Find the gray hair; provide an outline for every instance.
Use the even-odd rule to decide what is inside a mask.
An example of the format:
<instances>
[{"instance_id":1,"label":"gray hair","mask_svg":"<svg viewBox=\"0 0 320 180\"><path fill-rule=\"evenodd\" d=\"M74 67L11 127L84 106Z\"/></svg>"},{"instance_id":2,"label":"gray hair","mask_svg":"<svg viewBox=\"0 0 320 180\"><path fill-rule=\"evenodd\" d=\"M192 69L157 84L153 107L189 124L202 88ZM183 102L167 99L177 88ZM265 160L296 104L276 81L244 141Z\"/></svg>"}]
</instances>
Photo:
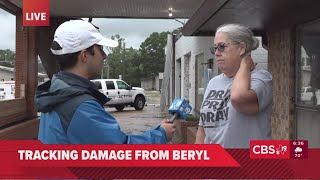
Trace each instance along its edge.
<instances>
[{"instance_id":1,"label":"gray hair","mask_svg":"<svg viewBox=\"0 0 320 180\"><path fill-rule=\"evenodd\" d=\"M220 26L219 26L216 31L216 33L220 32L225 33L230 40L234 43L238 44L243 43L246 45L246 49L245 53L249 52L258 48L259 44L259 40L255 37L252 31L248 28L239 24L225 24Z\"/></svg>"}]
</instances>

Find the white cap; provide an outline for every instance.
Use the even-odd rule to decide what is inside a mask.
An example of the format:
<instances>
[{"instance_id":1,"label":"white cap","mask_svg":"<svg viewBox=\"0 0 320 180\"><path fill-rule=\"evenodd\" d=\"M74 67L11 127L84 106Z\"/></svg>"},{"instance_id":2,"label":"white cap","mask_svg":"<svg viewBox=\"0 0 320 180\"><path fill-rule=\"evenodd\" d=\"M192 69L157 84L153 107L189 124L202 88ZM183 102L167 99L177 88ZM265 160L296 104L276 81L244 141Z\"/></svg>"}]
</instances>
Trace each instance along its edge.
<instances>
[{"instance_id":1,"label":"white cap","mask_svg":"<svg viewBox=\"0 0 320 180\"><path fill-rule=\"evenodd\" d=\"M98 30L90 23L86 21L80 20L73 20L62 23L57 29L54 35L54 40L52 41L56 41L62 48L63 49L55 50L51 49L52 53L56 55L60 55L74 53L88 48L96 44L109 47L116 47L118 46L118 42L111 39L106 38L102 36Z\"/></svg>"}]
</instances>

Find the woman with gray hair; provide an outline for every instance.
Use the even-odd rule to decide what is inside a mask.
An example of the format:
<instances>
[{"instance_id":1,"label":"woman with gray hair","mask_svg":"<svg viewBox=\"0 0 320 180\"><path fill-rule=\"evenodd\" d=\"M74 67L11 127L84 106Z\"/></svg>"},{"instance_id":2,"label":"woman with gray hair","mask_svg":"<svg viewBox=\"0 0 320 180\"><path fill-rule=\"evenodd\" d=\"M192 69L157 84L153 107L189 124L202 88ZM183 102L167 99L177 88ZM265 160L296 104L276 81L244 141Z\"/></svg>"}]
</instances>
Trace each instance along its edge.
<instances>
[{"instance_id":1,"label":"woman with gray hair","mask_svg":"<svg viewBox=\"0 0 320 180\"><path fill-rule=\"evenodd\" d=\"M272 101L272 77L270 73L264 70L254 68L256 66L251 57L251 51L255 50L259 45L259 40L253 34L251 30L241 25L235 24L227 24L219 27L216 31L213 47L209 50L214 54L219 70L223 73L209 80L200 112L199 126L196 138L196 143L215 144L220 144L225 148L249 148L250 144L250 140L258 140L271 139L271 123Z\"/></svg>"}]
</instances>

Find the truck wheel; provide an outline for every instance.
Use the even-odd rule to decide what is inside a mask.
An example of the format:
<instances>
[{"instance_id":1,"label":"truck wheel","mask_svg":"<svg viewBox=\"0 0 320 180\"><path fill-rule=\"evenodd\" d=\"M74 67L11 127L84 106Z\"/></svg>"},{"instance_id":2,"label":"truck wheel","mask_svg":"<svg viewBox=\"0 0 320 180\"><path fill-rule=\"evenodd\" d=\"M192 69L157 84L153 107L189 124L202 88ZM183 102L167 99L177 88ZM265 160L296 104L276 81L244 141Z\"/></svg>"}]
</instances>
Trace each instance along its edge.
<instances>
[{"instance_id":1,"label":"truck wheel","mask_svg":"<svg viewBox=\"0 0 320 180\"><path fill-rule=\"evenodd\" d=\"M118 110L116 111L122 111L123 110L125 106L123 105L117 105L114 107Z\"/></svg>"},{"instance_id":2,"label":"truck wheel","mask_svg":"<svg viewBox=\"0 0 320 180\"><path fill-rule=\"evenodd\" d=\"M144 108L145 102L145 98L142 96L137 96L135 99L134 104L134 108L137 110L142 110Z\"/></svg>"}]
</instances>

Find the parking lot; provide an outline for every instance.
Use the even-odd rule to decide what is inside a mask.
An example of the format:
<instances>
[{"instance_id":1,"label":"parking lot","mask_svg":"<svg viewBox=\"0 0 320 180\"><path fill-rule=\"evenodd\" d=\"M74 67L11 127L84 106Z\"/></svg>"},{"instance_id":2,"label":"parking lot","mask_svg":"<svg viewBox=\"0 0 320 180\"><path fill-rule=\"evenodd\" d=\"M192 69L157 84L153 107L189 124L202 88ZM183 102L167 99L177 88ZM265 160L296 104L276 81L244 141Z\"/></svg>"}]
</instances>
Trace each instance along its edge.
<instances>
[{"instance_id":1,"label":"parking lot","mask_svg":"<svg viewBox=\"0 0 320 180\"><path fill-rule=\"evenodd\" d=\"M106 108L106 110L112 114L118 121L123 132L129 133L132 134L139 134L156 126L167 116L163 113L159 113L159 109L160 109L159 105L148 105L141 111L137 111L132 107L126 107L122 112L118 112L115 108Z\"/></svg>"},{"instance_id":2,"label":"parking lot","mask_svg":"<svg viewBox=\"0 0 320 180\"><path fill-rule=\"evenodd\" d=\"M107 111L111 113L118 121L123 132L133 134L139 134L156 126L165 118L169 118L171 116L167 113L160 113L160 93L157 91L148 91L146 92L147 100L147 104L142 111L137 111L132 107L126 107L122 112L118 112L115 108L105 108L106 110Z\"/></svg>"}]
</instances>

